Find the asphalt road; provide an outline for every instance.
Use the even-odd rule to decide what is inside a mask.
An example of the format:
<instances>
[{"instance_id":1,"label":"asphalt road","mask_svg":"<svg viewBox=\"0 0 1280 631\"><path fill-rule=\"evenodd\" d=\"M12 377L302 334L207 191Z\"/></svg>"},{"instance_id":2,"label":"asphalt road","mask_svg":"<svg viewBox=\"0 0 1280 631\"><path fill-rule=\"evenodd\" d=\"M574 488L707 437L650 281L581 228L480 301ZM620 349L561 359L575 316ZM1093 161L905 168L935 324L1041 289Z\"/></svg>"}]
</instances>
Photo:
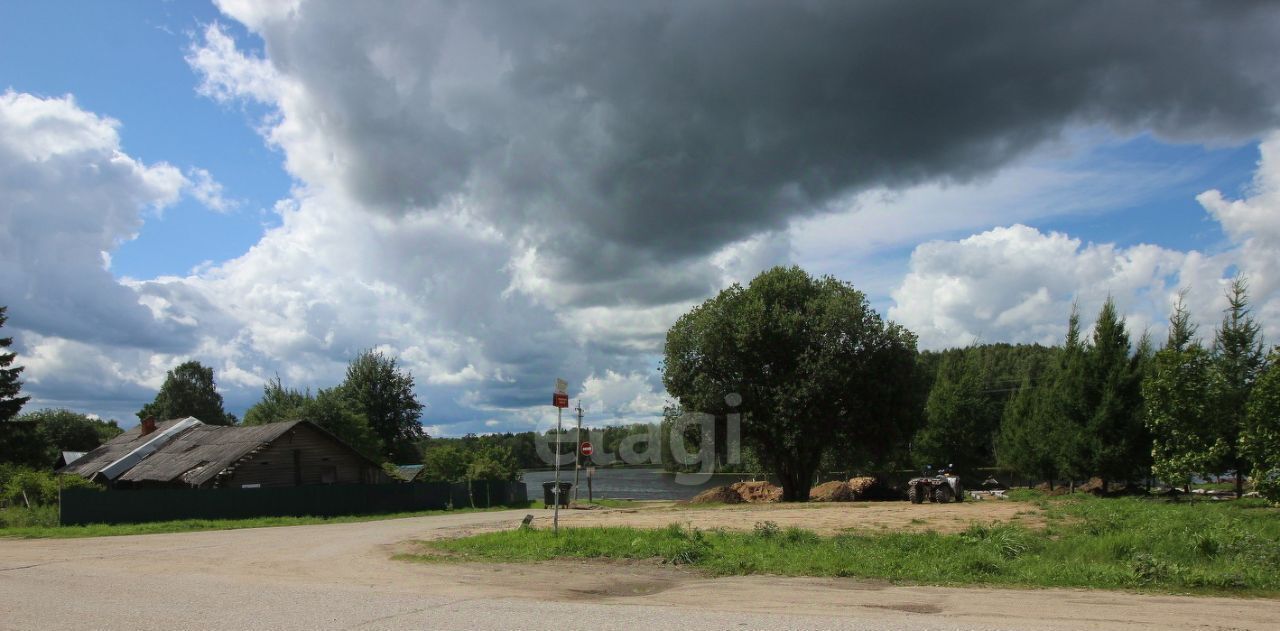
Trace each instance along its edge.
<instances>
[{"instance_id":1,"label":"asphalt road","mask_svg":"<svg viewBox=\"0 0 1280 631\"><path fill-rule=\"evenodd\" d=\"M1174 597L1077 590L953 589L897 586L850 579L803 579L772 577L706 578L691 572L647 563L615 564L600 562L500 565L405 562L391 557L411 545L403 542L515 526L527 510L425 517L361 523L68 540L0 540L0 629L678 629L1280 629L1280 602L1272 600Z\"/></svg>"}]
</instances>

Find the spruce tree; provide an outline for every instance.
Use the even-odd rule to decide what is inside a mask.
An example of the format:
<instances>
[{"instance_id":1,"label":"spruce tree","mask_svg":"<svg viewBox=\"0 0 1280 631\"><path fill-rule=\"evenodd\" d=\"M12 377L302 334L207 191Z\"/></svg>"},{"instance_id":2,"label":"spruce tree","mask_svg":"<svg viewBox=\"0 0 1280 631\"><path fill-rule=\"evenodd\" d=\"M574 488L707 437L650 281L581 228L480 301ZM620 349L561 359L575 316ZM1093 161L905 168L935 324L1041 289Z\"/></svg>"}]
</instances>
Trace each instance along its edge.
<instances>
[{"instance_id":1,"label":"spruce tree","mask_svg":"<svg viewBox=\"0 0 1280 631\"><path fill-rule=\"evenodd\" d=\"M990 463L992 435L995 430L988 421L988 400L983 391L983 385L986 380L986 368L979 353L956 353L945 356L939 369L939 374L926 403L926 424L916 436L913 444L917 463L937 465L953 464L963 472Z\"/></svg>"},{"instance_id":2,"label":"spruce tree","mask_svg":"<svg viewBox=\"0 0 1280 631\"><path fill-rule=\"evenodd\" d=\"M1058 471L1055 456L1055 446L1049 438L1052 434L1053 427L1045 423L1047 416L1040 409L1043 405L1049 388L1041 382L1046 376L1047 369L1036 362L1029 366L1018 389L1005 407L996 446L997 463L1000 467L1012 470L1021 475L1047 480L1051 490Z\"/></svg>"},{"instance_id":3,"label":"spruce tree","mask_svg":"<svg viewBox=\"0 0 1280 631\"><path fill-rule=\"evenodd\" d=\"M0 341L0 422L8 421L18 415L23 405L28 401L29 397L19 396L22 385L18 378L24 367L12 366L17 354L7 350L11 345L13 341L12 337L2 337ZM0 306L0 329L7 320L7 306Z\"/></svg>"},{"instance_id":4,"label":"spruce tree","mask_svg":"<svg viewBox=\"0 0 1280 631\"><path fill-rule=\"evenodd\" d=\"M1228 307L1222 323L1216 332L1213 350L1213 394L1214 418L1217 432L1227 449L1219 467L1232 469L1235 473L1237 498L1243 493L1243 478L1251 467L1245 454L1241 449L1241 435L1246 422L1246 407L1252 390L1264 365L1263 340L1260 327L1252 317L1249 305L1247 280L1237 277L1227 291Z\"/></svg>"},{"instance_id":5,"label":"spruce tree","mask_svg":"<svg viewBox=\"0 0 1280 631\"><path fill-rule=\"evenodd\" d=\"M1108 297L1101 310L1094 327L1093 343L1085 353L1085 403L1088 416L1086 427L1090 473L1102 479L1104 492L1110 480L1131 480L1150 466L1151 440L1142 420L1141 379L1142 359L1140 355L1131 355L1131 344L1124 321L1118 314L1114 301Z\"/></svg>"},{"instance_id":6,"label":"spruce tree","mask_svg":"<svg viewBox=\"0 0 1280 631\"><path fill-rule=\"evenodd\" d=\"M1212 366L1210 354L1194 338L1197 327L1193 322L1180 294L1170 319L1169 333L1164 346L1153 358L1150 371L1144 377L1142 388L1146 414L1144 421L1153 438L1152 454L1154 475L1169 484L1189 485L1192 475L1207 475L1225 454L1226 445L1217 435L1210 420L1210 373Z\"/></svg>"},{"instance_id":7,"label":"spruce tree","mask_svg":"<svg viewBox=\"0 0 1280 631\"><path fill-rule=\"evenodd\" d=\"M1086 349L1081 339L1078 310L1073 305L1066 339L1063 350L1041 405L1036 406L1037 423L1048 430L1044 438L1051 443L1057 470L1069 479L1073 487L1076 480L1087 477L1091 473L1090 450L1086 425L1088 417L1084 401L1085 391L1085 357Z\"/></svg>"},{"instance_id":8,"label":"spruce tree","mask_svg":"<svg viewBox=\"0 0 1280 631\"><path fill-rule=\"evenodd\" d=\"M1275 348L1271 353L1252 391L1247 405L1246 424L1241 437L1241 448L1245 456L1253 465L1252 473L1254 487L1272 502L1280 502L1280 348Z\"/></svg>"}]
</instances>

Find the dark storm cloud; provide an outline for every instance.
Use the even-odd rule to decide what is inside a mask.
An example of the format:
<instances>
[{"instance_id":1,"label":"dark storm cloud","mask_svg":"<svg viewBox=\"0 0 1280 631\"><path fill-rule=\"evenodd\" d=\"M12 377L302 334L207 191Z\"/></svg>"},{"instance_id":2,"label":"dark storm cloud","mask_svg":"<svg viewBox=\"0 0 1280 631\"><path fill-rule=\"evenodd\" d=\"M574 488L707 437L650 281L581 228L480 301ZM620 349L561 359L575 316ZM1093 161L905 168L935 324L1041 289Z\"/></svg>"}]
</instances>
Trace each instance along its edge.
<instances>
[{"instance_id":1,"label":"dark storm cloud","mask_svg":"<svg viewBox=\"0 0 1280 631\"><path fill-rule=\"evenodd\" d=\"M345 185L356 197L392 213L461 197L472 200L504 231L540 248L548 270L574 289L575 305L627 301L654 304L703 295L717 280L699 258L729 243L781 226L858 190L983 177L1074 125L1104 125L1126 134L1148 130L1163 139L1184 142L1241 141L1277 124L1280 85L1280 3L1122 2L700 2L565 2L367 5L354 17L347 3L304 3L294 22L267 24L261 29L273 64L305 84L319 112L312 122L341 152Z\"/></svg>"}]
</instances>

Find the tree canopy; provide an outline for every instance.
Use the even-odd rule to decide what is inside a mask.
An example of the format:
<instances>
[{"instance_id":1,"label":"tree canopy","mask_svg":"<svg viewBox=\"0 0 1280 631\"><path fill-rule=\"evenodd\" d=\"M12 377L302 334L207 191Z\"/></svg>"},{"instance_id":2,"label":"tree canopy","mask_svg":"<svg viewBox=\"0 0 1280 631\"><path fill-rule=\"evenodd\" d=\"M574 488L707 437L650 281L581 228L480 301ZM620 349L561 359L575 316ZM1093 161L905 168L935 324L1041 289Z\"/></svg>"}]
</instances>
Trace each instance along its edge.
<instances>
[{"instance_id":1,"label":"tree canopy","mask_svg":"<svg viewBox=\"0 0 1280 631\"><path fill-rule=\"evenodd\" d=\"M414 380L411 374L398 368L396 360L377 351L363 351L349 363L345 380L339 387L341 393L359 413L363 414L373 432L382 442L383 456L393 461L409 458L414 462L421 458L413 444L426 435L419 421L423 407L413 392Z\"/></svg>"},{"instance_id":2,"label":"tree canopy","mask_svg":"<svg viewBox=\"0 0 1280 631\"><path fill-rule=\"evenodd\" d=\"M384 452L382 442L370 427L366 418L344 394L339 388L320 389L314 396L310 393L284 387L278 376L265 385L262 399L246 411L244 425L257 425L294 420L306 420L315 423L360 452L373 459L382 459Z\"/></svg>"},{"instance_id":3,"label":"tree canopy","mask_svg":"<svg viewBox=\"0 0 1280 631\"><path fill-rule=\"evenodd\" d=\"M668 392L679 399L682 408L721 416L728 412L728 395L740 396L742 440L782 483L784 501L805 501L822 456L837 441L875 440L878 433L894 430L909 419L915 361L915 336L900 326L884 322L858 290L831 277L814 278L797 267L775 268L758 275L746 288L735 284L681 317L667 332L662 376Z\"/></svg>"},{"instance_id":4,"label":"tree canopy","mask_svg":"<svg viewBox=\"0 0 1280 631\"><path fill-rule=\"evenodd\" d=\"M1223 321L1216 331L1213 348L1213 370L1210 383L1214 413L1211 417L1219 437L1225 447L1220 466L1235 471L1237 496L1243 493L1243 476L1251 467L1245 452L1241 447L1241 439L1246 423L1247 405L1254 385L1263 369L1265 360L1261 327L1252 317L1248 299L1248 286L1244 278L1236 278L1227 289L1228 306Z\"/></svg>"},{"instance_id":5,"label":"tree canopy","mask_svg":"<svg viewBox=\"0 0 1280 631\"><path fill-rule=\"evenodd\" d=\"M223 409L223 399L217 390L213 369L193 360L183 363L167 373L166 378L153 401L145 405L137 414L139 419L150 417L162 420L192 416L207 424L218 425L234 425L234 417L229 416Z\"/></svg>"},{"instance_id":6,"label":"tree canopy","mask_svg":"<svg viewBox=\"0 0 1280 631\"><path fill-rule=\"evenodd\" d=\"M0 427L0 462L9 463L39 469L46 469L52 466L62 451L72 451L85 452L93 449L123 432L114 421L104 421L66 409L43 409L23 414Z\"/></svg>"}]
</instances>

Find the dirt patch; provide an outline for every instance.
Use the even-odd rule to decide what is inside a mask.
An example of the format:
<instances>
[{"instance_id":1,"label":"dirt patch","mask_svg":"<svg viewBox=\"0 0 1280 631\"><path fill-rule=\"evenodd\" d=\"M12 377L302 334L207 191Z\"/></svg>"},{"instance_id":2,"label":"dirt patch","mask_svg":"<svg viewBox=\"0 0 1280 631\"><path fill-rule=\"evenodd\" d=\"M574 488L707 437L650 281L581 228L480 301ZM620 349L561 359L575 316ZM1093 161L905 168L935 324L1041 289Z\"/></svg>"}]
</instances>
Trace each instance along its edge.
<instances>
[{"instance_id":1,"label":"dirt patch","mask_svg":"<svg viewBox=\"0 0 1280 631\"><path fill-rule=\"evenodd\" d=\"M935 614L943 612L943 608L936 605L925 603L903 603L899 604L881 604L862 605L867 608L884 609L911 613L928 614Z\"/></svg>"},{"instance_id":2,"label":"dirt patch","mask_svg":"<svg viewBox=\"0 0 1280 631\"><path fill-rule=\"evenodd\" d=\"M902 502L855 502L739 504L714 506L686 504L655 505L629 513L614 511L596 511L561 515L561 524L574 527L619 526L646 528L658 528L677 523L706 530L718 528L749 531L760 521L773 521L783 528L796 527L827 535L856 531L882 532L887 531L935 531L945 533L961 532L974 523L1017 523L1032 528L1041 528L1046 523L1042 511L1032 504L1009 501L991 501L916 505Z\"/></svg>"}]
</instances>

